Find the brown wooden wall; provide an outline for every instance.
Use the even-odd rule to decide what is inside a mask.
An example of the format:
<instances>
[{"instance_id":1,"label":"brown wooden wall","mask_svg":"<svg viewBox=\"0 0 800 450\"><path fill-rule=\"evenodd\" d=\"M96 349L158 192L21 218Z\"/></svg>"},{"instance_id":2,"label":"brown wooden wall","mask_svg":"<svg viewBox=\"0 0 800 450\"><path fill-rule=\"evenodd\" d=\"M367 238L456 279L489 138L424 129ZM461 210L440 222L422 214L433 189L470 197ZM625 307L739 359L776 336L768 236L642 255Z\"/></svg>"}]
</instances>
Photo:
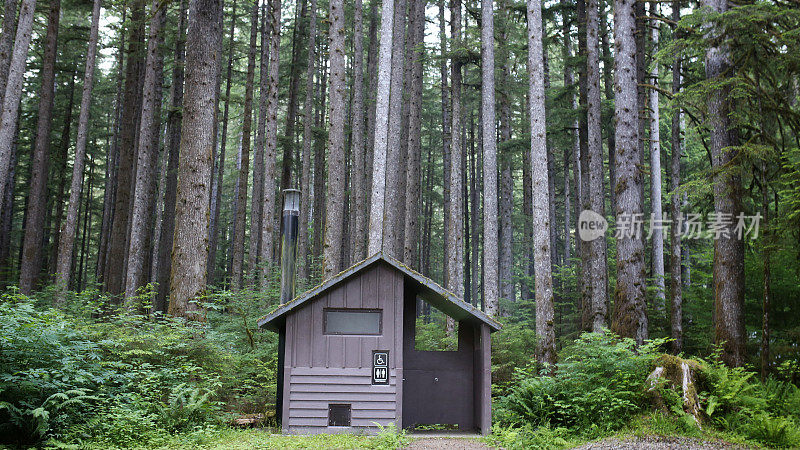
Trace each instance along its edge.
<instances>
[{"instance_id":1,"label":"brown wooden wall","mask_svg":"<svg viewBox=\"0 0 800 450\"><path fill-rule=\"evenodd\" d=\"M391 421L401 427L402 412L401 408L402 386L402 359L403 274L383 264L376 264L333 288L286 317L286 353L284 363L285 376L283 410L283 430L292 433L311 433L328 432L328 403L350 403L352 407L352 428L374 427L376 423L387 426ZM325 335L323 331L323 308L377 308L383 310L381 336L347 336ZM371 384L372 350L389 350L390 382L389 386L375 386Z\"/></svg>"}]
</instances>

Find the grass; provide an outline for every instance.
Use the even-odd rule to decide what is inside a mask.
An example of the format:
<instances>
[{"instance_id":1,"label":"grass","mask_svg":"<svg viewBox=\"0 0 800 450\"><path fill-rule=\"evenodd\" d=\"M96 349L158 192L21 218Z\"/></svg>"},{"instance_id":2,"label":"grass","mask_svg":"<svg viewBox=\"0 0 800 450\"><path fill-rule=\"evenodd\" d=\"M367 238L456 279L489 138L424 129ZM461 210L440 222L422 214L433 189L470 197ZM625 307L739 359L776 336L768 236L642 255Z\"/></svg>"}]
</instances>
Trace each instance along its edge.
<instances>
[{"instance_id":1,"label":"grass","mask_svg":"<svg viewBox=\"0 0 800 450\"><path fill-rule=\"evenodd\" d=\"M212 434L207 434L198 441L190 436L176 436L175 440L168 443L162 448L184 449L203 448L226 449L232 450L241 449L314 449L337 448L343 449L378 448L380 443L378 438L374 436L362 436L350 434L299 436L274 434L271 430L254 429L248 430L222 429Z\"/></svg>"},{"instance_id":2,"label":"grass","mask_svg":"<svg viewBox=\"0 0 800 450\"><path fill-rule=\"evenodd\" d=\"M594 429L583 429L578 433L562 428L551 428L547 426L534 427L504 428L495 424L492 435L482 439L490 446L511 449L527 449L531 448L553 450L568 449L588 443L610 439L629 440L651 436L694 439L699 441L718 442L750 448L764 448L761 444L734 433L716 430L710 427L701 430L692 424L689 417L681 418L657 411L636 416L621 430L610 433Z\"/></svg>"},{"instance_id":3,"label":"grass","mask_svg":"<svg viewBox=\"0 0 800 450\"><path fill-rule=\"evenodd\" d=\"M659 412L635 416L626 427L614 433L603 433L596 430L583 430L579 435L564 428L537 427L507 428L495 425L492 435L479 439L490 446L511 449L567 449L590 442L613 438L624 440L655 436L691 438L701 441L722 442L753 448L763 448L759 444L733 433L719 431L709 428L701 430L680 418ZM227 450L252 449L392 449L404 447L417 437L411 438L405 433L398 433L396 429L388 428L376 436L372 435L339 434L331 435L282 435L271 429L198 428L193 431L167 437L155 446L151 444L146 448L179 449L223 449ZM110 448L106 445L96 446L89 445L74 446L74 448Z\"/></svg>"},{"instance_id":4,"label":"grass","mask_svg":"<svg viewBox=\"0 0 800 450\"><path fill-rule=\"evenodd\" d=\"M328 449L332 448L341 449L393 449L403 447L411 441L405 432L399 433L394 427L387 427L377 435L336 434L332 435L285 435L279 434L273 429L236 429L225 427L221 428L198 428L193 431L167 437L156 445L149 444L141 448L184 449L223 449L227 450L250 449ZM75 448L85 448L108 449L107 444L95 445L88 444L74 447ZM55 445L62 448L72 448L68 445L65 446Z\"/></svg>"}]
</instances>

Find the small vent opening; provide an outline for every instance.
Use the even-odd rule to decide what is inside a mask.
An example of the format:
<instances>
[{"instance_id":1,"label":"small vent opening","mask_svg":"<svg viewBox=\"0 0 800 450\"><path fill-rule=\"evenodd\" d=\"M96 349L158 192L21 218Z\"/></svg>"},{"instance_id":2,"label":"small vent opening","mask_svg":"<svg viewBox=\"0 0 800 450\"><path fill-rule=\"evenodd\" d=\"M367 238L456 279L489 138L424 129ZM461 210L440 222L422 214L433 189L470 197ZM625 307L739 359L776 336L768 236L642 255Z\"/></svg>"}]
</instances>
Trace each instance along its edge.
<instances>
[{"instance_id":1,"label":"small vent opening","mask_svg":"<svg viewBox=\"0 0 800 450\"><path fill-rule=\"evenodd\" d=\"M351 404L329 404L329 421L328 426L347 427L351 426Z\"/></svg>"}]
</instances>

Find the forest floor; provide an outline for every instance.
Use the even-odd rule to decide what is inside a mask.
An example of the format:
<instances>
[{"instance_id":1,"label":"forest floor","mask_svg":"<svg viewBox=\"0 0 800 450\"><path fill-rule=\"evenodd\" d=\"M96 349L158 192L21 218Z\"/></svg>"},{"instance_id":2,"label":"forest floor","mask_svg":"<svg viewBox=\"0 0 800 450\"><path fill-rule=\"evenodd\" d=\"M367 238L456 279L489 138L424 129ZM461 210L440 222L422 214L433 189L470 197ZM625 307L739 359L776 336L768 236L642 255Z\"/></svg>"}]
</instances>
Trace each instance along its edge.
<instances>
[{"instance_id":1,"label":"forest floor","mask_svg":"<svg viewBox=\"0 0 800 450\"><path fill-rule=\"evenodd\" d=\"M577 447L573 447L572 450L612 450L625 449L664 450L695 449L712 450L735 449L746 449L751 447L734 444L721 440L706 440L694 438L678 436L637 436L639 437L619 438L609 438L585 444Z\"/></svg>"},{"instance_id":2,"label":"forest floor","mask_svg":"<svg viewBox=\"0 0 800 450\"><path fill-rule=\"evenodd\" d=\"M733 444L720 440L705 440L694 438L675 436L641 436L626 438L608 438L575 447L570 447L571 450L630 450L640 449L647 450L681 450L686 449L715 450L746 449L750 447ZM402 448L409 450L429 450L452 449L476 450L493 448L478 439L440 437L440 438L413 438L413 442Z\"/></svg>"},{"instance_id":3,"label":"forest floor","mask_svg":"<svg viewBox=\"0 0 800 450\"><path fill-rule=\"evenodd\" d=\"M478 436L431 436L407 435L401 440L396 440L396 435L370 436L346 434L305 436L275 434L274 430L262 429L238 430L230 429L207 434L199 439L176 440L166 443L160 448L179 449L322 449L390 449L399 448L411 450L431 450L450 449L479 450L497 448ZM603 450L634 449L655 450L700 449L704 450L745 449L754 447L733 443L710 436L699 438L680 436L648 435L619 435L575 446L574 441L571 446L566 441L542 443L540 448L560 448L578 450ZM531 448L531 443L515 443L510 447L519 448Z\"/></svg>"},{"instance_id":4,"label":"forest floor","mask_svg":"<svg viewBox=\"0 0 800 450\"><path fill-rule=\"evenodd\" d=\"M642 436L627 438L609 438L570 448L572 450L633 450L637 449L650 450L677 450L690 449L715 450L744 449L749 448L722 441L711 441L685 437L673 436ZM452 449L476 450L493 448L477 439L454 438L425 438L413 439L410 444L403 448L409 450L429 450Z\"/></svg>"},{"instance_id":5,"label":"forest floor","mask_svg":"<svg viewBox=\"0 0 800 450\"><path fill-rule=\"evenodd\" d=\"M479 450L492 448L486 444L476 439L459 437L455 438L451 437L428 437L416 438L412 436L413 441L408 445L402 448L409 450L428 450L451 449Z\"/></svg>"}]
</instances>

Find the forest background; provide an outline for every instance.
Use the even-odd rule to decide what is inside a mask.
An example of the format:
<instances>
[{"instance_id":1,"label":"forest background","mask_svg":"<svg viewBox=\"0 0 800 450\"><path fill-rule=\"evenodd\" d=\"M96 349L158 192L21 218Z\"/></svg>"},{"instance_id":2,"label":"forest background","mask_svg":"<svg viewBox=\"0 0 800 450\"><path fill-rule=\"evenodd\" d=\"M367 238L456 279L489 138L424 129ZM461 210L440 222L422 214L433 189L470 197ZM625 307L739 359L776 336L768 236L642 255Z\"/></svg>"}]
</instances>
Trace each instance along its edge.
<instances>
[{"instance_id":1,"label":"forest background","mask_svg":"<svg viewBox=\"0 0 800 450\"><path fill-rule=\"evenodd\" d=\"M10 442L87 440L128 445L164 416L176 423L156 427L156 440L213 421L219 411L266 414L274 400L275 341L255 330L255 319L277 305L281 192L289 187L302 190L298 286L301 291L380 250L438 282L506 324L493 343L497 426L527 427L529 441L544 427L546 438L590 438L616 430L631 416L650 409L644 387L647 373L665 353L696 361L705 420L750 442L798 444L796 416L765 401L777 388L788 406L797 401L800 288L800 114L800 8L792 1L576 1L480 2L405 0L378 2L323 0L116 2L6 0L0 37L0 76L3 105L0 132L0 281L3 285L0 413ZM597 375L589 385L595 393L606 370L619 364L632 370L616 397L554 412L522 413L542 395L571 399L588 384L549 383L575 373ZM423 308L420 318L431 346L447 345L449 324L444 317ZM591 209L611 225L604 237L582 240L579 216ZM585 426L606 415L588 405L618 405L601 431L587 432ZM722 379L752 391L755 403L741 405ZM575 350L582 345L607 357L606 366L575 364L598 356ZM757 217L759 226L738 238L740 219ZM633 214L643 221L640 235L623 235ZM89 432L112 416L121 427Z\"/></svg>"}]
</instances>

